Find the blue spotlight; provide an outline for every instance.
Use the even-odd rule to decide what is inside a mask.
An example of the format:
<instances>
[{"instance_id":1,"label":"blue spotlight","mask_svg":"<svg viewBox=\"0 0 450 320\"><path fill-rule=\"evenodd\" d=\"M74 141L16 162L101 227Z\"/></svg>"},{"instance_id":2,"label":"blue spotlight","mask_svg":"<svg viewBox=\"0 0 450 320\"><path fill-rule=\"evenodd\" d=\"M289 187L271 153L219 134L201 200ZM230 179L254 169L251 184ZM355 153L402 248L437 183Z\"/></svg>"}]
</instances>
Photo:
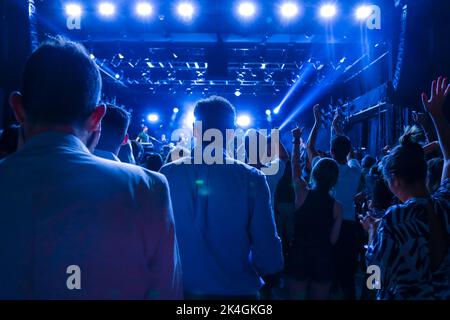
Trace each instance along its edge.
<instances>
[{"instance_id":1,"label":"blue spotlight","mask_svg":"<svg viewBox=\"0 0 450 320\"><path fill-rule=\"evenodd\" d=\"M238 116L236 121L237 125L243 128L244 128L248 127L251 123L251 119L248 115L244 114Z\"/></svg>"},{"instance_id":2,"label":"blue spotlight","mask_svg":"<svg viewBox=\"0 0 450 320\"><path fill-rule=\"evenodd\" d=\"M173 109L173 113L175 113L175 114L179 112L179 108L175 107Z\"/></svg>"},{"instance_id":3,"label":"blue spotlight","mask_svg":"<svg viewBox=\"0 0 450 320\"><path fill-rule=\"evenodd\" d=\"M278 114L280 112L281 106L282 105L280 105L276 107L273 111L274 114Z\"/></svg>"},{"instance_id":4,"label":"blue spotlight","mask_svg":"<svg viewBox=\"0 0 450 320\"><path fill-rule=\"evenodd\" d=\"M337 9L335 5L330 3L328 4L321 5L320 12L321 17L328 19L333 18L337 13Z\"/></svg>"},{"instance_id":5,"label":"blue spotlight","mask_svg":"<svg viewBox=\"0 0 450 320\"><path fill-rule=\"evenodd\" d=\"M150 16L153 12L153 8L151 4L147 2L141 2L136 5L136 14L142 17L146 17Z\"/></svg>"},{"instance_id":6,"label":"blue spotlight","mask_svg":"<svg viewBox=\"0 0 450 320\"><path fill-rule=\"evenodd\" d=\"M280 8L280 12L282 17L287 19L291 19L295 17L299 14L299 6L294 2L286 2L282 4Z\"/></svg>"},{"instance_id":7,"label":"blue spotlight","mask_svg":"<svg viewBox=\"0 0 450 320\"><path fill-rule=\"evenodd\" d=\"M355 12L355 17L359 20L364 20L368 18L372 13L372 10L370 6L366 5L362 5L358 7Z\"/></svg>"},{"instance_id":8,"label":"blue spotlight","mask_svg":"<svg viewBox=\"0 0 450 320\"><path fill-rule=\"evenodd\" d=\"M238 5L238 11L239 15L245 18L249 18L255 15L256 11L256 6L254 3L246 1L243 2Z\"/></svg>"},{"instance_id":9,"label":"blue spotlight","mask_svg":"<svg viewBox=\"0 0 450 320\"><path fill-rule=\"evenodd\" d=\"M116 9L115 5L109 2L104 2L99 4L98 10L99 14L103 16L112 16L115 14L116 10Z\"/></svg>"},{"instance_id":10,"label":"blue spotlight","mask_svg":"<svg viewBox=\"0 0 450 320\"><path fill-rule=\"evenodd\" d=\"M271 114L271 110L269 109L268 108L265 112L267 116L270 116Z\"/></svg>"},{"instance_id":11,"label":"blue spotlight","mask_svg":"<svg viewBox=\"0 0 450 320\"><path fill-rule=\"evenodd\" d=\"M301 80L306 77L308 76L315 70L312 63L308 63L302 67L299 75L297 75L297 79L295 83L291 86L289 90L280 103L273 111L274 115L279 113L281 108L286 102L294 92L295 92L302 82Z\"/></svg>"},{"instance_id":12,"label":"blue spotlight","mask_svg":"<svg viewBox=\"0 0 450 320\"><path fill-rule=\"evenodd\" d=\"M157 114L153 113L151 114L149 114L147 118L149 122L154 123L158 122L159 118L159 116Z\"/></svg>"},{"instance_id":13,"label":"blue spotlight","mask_svg":"<svg viewBox=\"0 0 450 320\"><path fill-rule=\"evenodd\" d=\"M177 8L177 12L180 17L186 20L191 20L195 12L195 9L193 4L188 2L182 2L178 4Z\"/></svg>"},{"instance_id":14,"label":"blue spotlight","mask_svg":"<svg viewBox=\"0 0 450 320\"><path fill-rule=\"evenodd\" d=\"M324 94L323 93L327 91L328 87L327 83L332 83L342 74L343 70L334 70L326 75L326 80L323 81L324 84L317 85L304 95L301 101L297 105L297 106L294 110L285 120L280 126L279 129L281 130L285 127L294 119L303 113L308 107L312 106L314 101L317 101L318 97Z\"/></svg>"},{"instance_id":15,"label":"blue spotlight","mask_svg":"<svg viewBox=\"0 0 450 320\"><path fill-rule=\"evenodd\" d=\"M235 96L237 97L241 96L242 93L241 92L239 89L236 89L236 91L234 93Z\"/></svg>"},{"instance_id":16,"label":"blue spotlight","mask_svg":"<svg viewBox=\"0 0 450 320\"><path fill-rule=\"evenodd\" d=\"M68 16L73 17L80 17L82 14L82 7L78 4L72 3L65 5L65 11Z\"/></svg>"}]
</instances>

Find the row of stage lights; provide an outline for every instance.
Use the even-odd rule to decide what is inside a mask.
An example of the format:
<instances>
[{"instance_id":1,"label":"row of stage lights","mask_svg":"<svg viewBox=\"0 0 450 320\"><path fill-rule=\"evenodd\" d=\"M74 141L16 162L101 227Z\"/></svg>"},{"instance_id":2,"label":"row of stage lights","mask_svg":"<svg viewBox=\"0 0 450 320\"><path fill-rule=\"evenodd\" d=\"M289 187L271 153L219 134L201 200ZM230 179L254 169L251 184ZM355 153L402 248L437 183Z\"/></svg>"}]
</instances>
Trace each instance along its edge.
<instances>
[{"instance_id":1,"label":"row of stage lights","mask_svg":"<svg viewBox=\"0 0 450 320\"><path fill-rule=\"evenodd\" d=\"M243 113L238 115L236 119L236 123L239 127L244 128L248 128L252 123L252 117L247 114ZM184 116L184 125L189 128L192 127L193 123L195 122L195 118L192 112L189 113ZM160 116L156 113L150 113L147 117L148 122L152 124L157 124L160 120ZM267 108L266 112L266 117L269 122L273 119L271 117L272 113L271 110ZM173 119L180 111L178 107L173 107Z\"/></svg>"},{"instance_id":2,"label":"row of stage lights","mask_svg":"<svg viewBox=\"0 0 450 320\"><path fill-rule=\"evenodd\" d=\"M278 9L280 16L287 20L292 19L300 15L302 9L299 3L295 1L286 1L278 5ZM244 19L250 19L257 16L258 12L258 6L256 2L250 1L242 1L237 4L236 9L237 14ZM188 21L192 20L197 11L196 5L192 2L179 2L176 6L176 12L181 19ZM136 2L134 9L137 16L144 18L151 17L154 13L154 8L151 2ZM323 3L319 8L318 14L325 19L331 19L339 14L337 4L331 3ZM105 17L112 17L116 15L117 11L116 5L112 2L100 2L97 6L98 15ZM68 3L65 7L66 15L73 17L80 17L83 13L83 6L78 3ZM371 15L372 10L369 4L362 4L355 9L355 17L360 20L365 20Z\"/></svg>"}]
</instances>

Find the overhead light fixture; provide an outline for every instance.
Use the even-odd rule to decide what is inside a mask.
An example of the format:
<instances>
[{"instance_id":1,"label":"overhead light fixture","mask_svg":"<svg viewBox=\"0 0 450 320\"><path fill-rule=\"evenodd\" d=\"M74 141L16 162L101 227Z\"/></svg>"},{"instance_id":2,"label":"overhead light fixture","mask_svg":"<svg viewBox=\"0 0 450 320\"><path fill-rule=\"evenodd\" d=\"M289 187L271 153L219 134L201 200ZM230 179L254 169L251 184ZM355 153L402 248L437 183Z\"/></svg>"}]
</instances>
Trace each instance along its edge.
<instances>
[{"instance_id":1,"label":"overhead light fixture","mask_svg":"<svg viewBox=\"0 0 450 320\"><path fill-rule=\"evenodd\" d=\"M109 2L104 2L99 4L98 10L101 16L113 16L115 13L116 9L115 5Z\"/></svg>"},{"instance_id":2,"label":"overhead light fixture","mask_svg":"<svg viewBox=\"0 0 450 320\"><path fill-rule=\"evenodd\" d=\"M331 4L325 4L320 7L320 13L321 17L328 19L334 17L337 13L337 9L335 5L330 3Z\"/></svg>"},{"instance_id":3,"label":"overhead light fixture","mask_svg":"<svg viewBox=\"0 0 450 320\"><path fill-rule=\"evenodd\" d=\"M78 4L72 3L65 5L65 11L68 16L73 17L80 17L82 14L82 7Z\"/></svg>"},{"instance_id":4,"label":"overhead light fixture","mask_svg":"<svg viewBox=\"0 0 450 320\"><path fill-rule=\"evenodd\" d=\"M293 2L286 2L281 5L280 10L281 16L284 18L291 19L295 17L299 14L299 7L297 3Z\"/></svg>"}]
</instances>

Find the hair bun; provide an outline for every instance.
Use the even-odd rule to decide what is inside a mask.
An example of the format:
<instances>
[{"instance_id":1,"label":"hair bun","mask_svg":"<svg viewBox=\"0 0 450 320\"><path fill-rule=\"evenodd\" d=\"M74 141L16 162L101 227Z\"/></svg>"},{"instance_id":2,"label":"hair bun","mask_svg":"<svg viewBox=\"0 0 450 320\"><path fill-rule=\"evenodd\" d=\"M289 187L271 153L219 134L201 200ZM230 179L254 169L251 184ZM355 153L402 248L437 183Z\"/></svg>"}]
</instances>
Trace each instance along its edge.
<instances>
[{"instance_id":1,"label":"hair bun","mask_svg":"<svg viewBox=\"0 0 450 320\"><path fill-rule=\"evenodd\" d=\"M399 142L402 146L406 147L409 146L414 143L415 143L414 139L414 135L412 131L413 130L408 130L399 138Z\"/></svg>"},{"instance_id":2,"label":"hair bun","mask_svg":"<svg viewBox=\"0 0 450 320\"><path fill-rule=\"evenodd\" d=\"M409 150L414 151L421 154L425 154L424 153L422 146L417 142L418 135L420 134L420 129L415 126L412 126L407 128L404 134L400 137L399 142L401 146L408 149Z\"/></svg>"}]
</instances>

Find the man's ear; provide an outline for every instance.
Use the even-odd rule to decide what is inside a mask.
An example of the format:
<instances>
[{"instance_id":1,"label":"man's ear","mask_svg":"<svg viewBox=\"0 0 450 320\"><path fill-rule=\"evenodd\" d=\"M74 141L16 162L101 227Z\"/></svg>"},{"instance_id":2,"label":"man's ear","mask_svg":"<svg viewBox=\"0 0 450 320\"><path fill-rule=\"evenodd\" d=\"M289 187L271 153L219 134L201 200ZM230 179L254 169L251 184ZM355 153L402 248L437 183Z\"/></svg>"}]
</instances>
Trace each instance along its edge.
<instances>
[{"instance_id":1,"label":"man's ear","mask_svg":"<svg viewBox=\"0 0 450 320\"><path fill-rule=\"evenodd\" d=\"M129 140L129 136L128 133L127 133L124 138L121 145L122 145L122 146L127 144Z\"/></svg>"},{"instance_id":2,"label":"man's ear","mask_svg":"<svg viewBox=\"0 0 450 320\"><path fill-rule=\"evenodd\" d=\"M106 106L104 105L100 105L96 107L95 111L91 114L86 123L87 127L86 129L89 131L96 131L100 130L101 125L101 121L104 116L106 113Z\"/></svg>"},{"instance_id":3,"label":"man's ear","mask_svg":"<svg viewBox=\"0 0 450 320\"><path fill-rule=\"evenodd\" d=\"M20 92L15 91L11 93L9 100L10 105L14 113L14 115L17 121L18 121L23 127L26 121L26 114L23 105L23 98Z\"/></svg>"}]
</instances>

